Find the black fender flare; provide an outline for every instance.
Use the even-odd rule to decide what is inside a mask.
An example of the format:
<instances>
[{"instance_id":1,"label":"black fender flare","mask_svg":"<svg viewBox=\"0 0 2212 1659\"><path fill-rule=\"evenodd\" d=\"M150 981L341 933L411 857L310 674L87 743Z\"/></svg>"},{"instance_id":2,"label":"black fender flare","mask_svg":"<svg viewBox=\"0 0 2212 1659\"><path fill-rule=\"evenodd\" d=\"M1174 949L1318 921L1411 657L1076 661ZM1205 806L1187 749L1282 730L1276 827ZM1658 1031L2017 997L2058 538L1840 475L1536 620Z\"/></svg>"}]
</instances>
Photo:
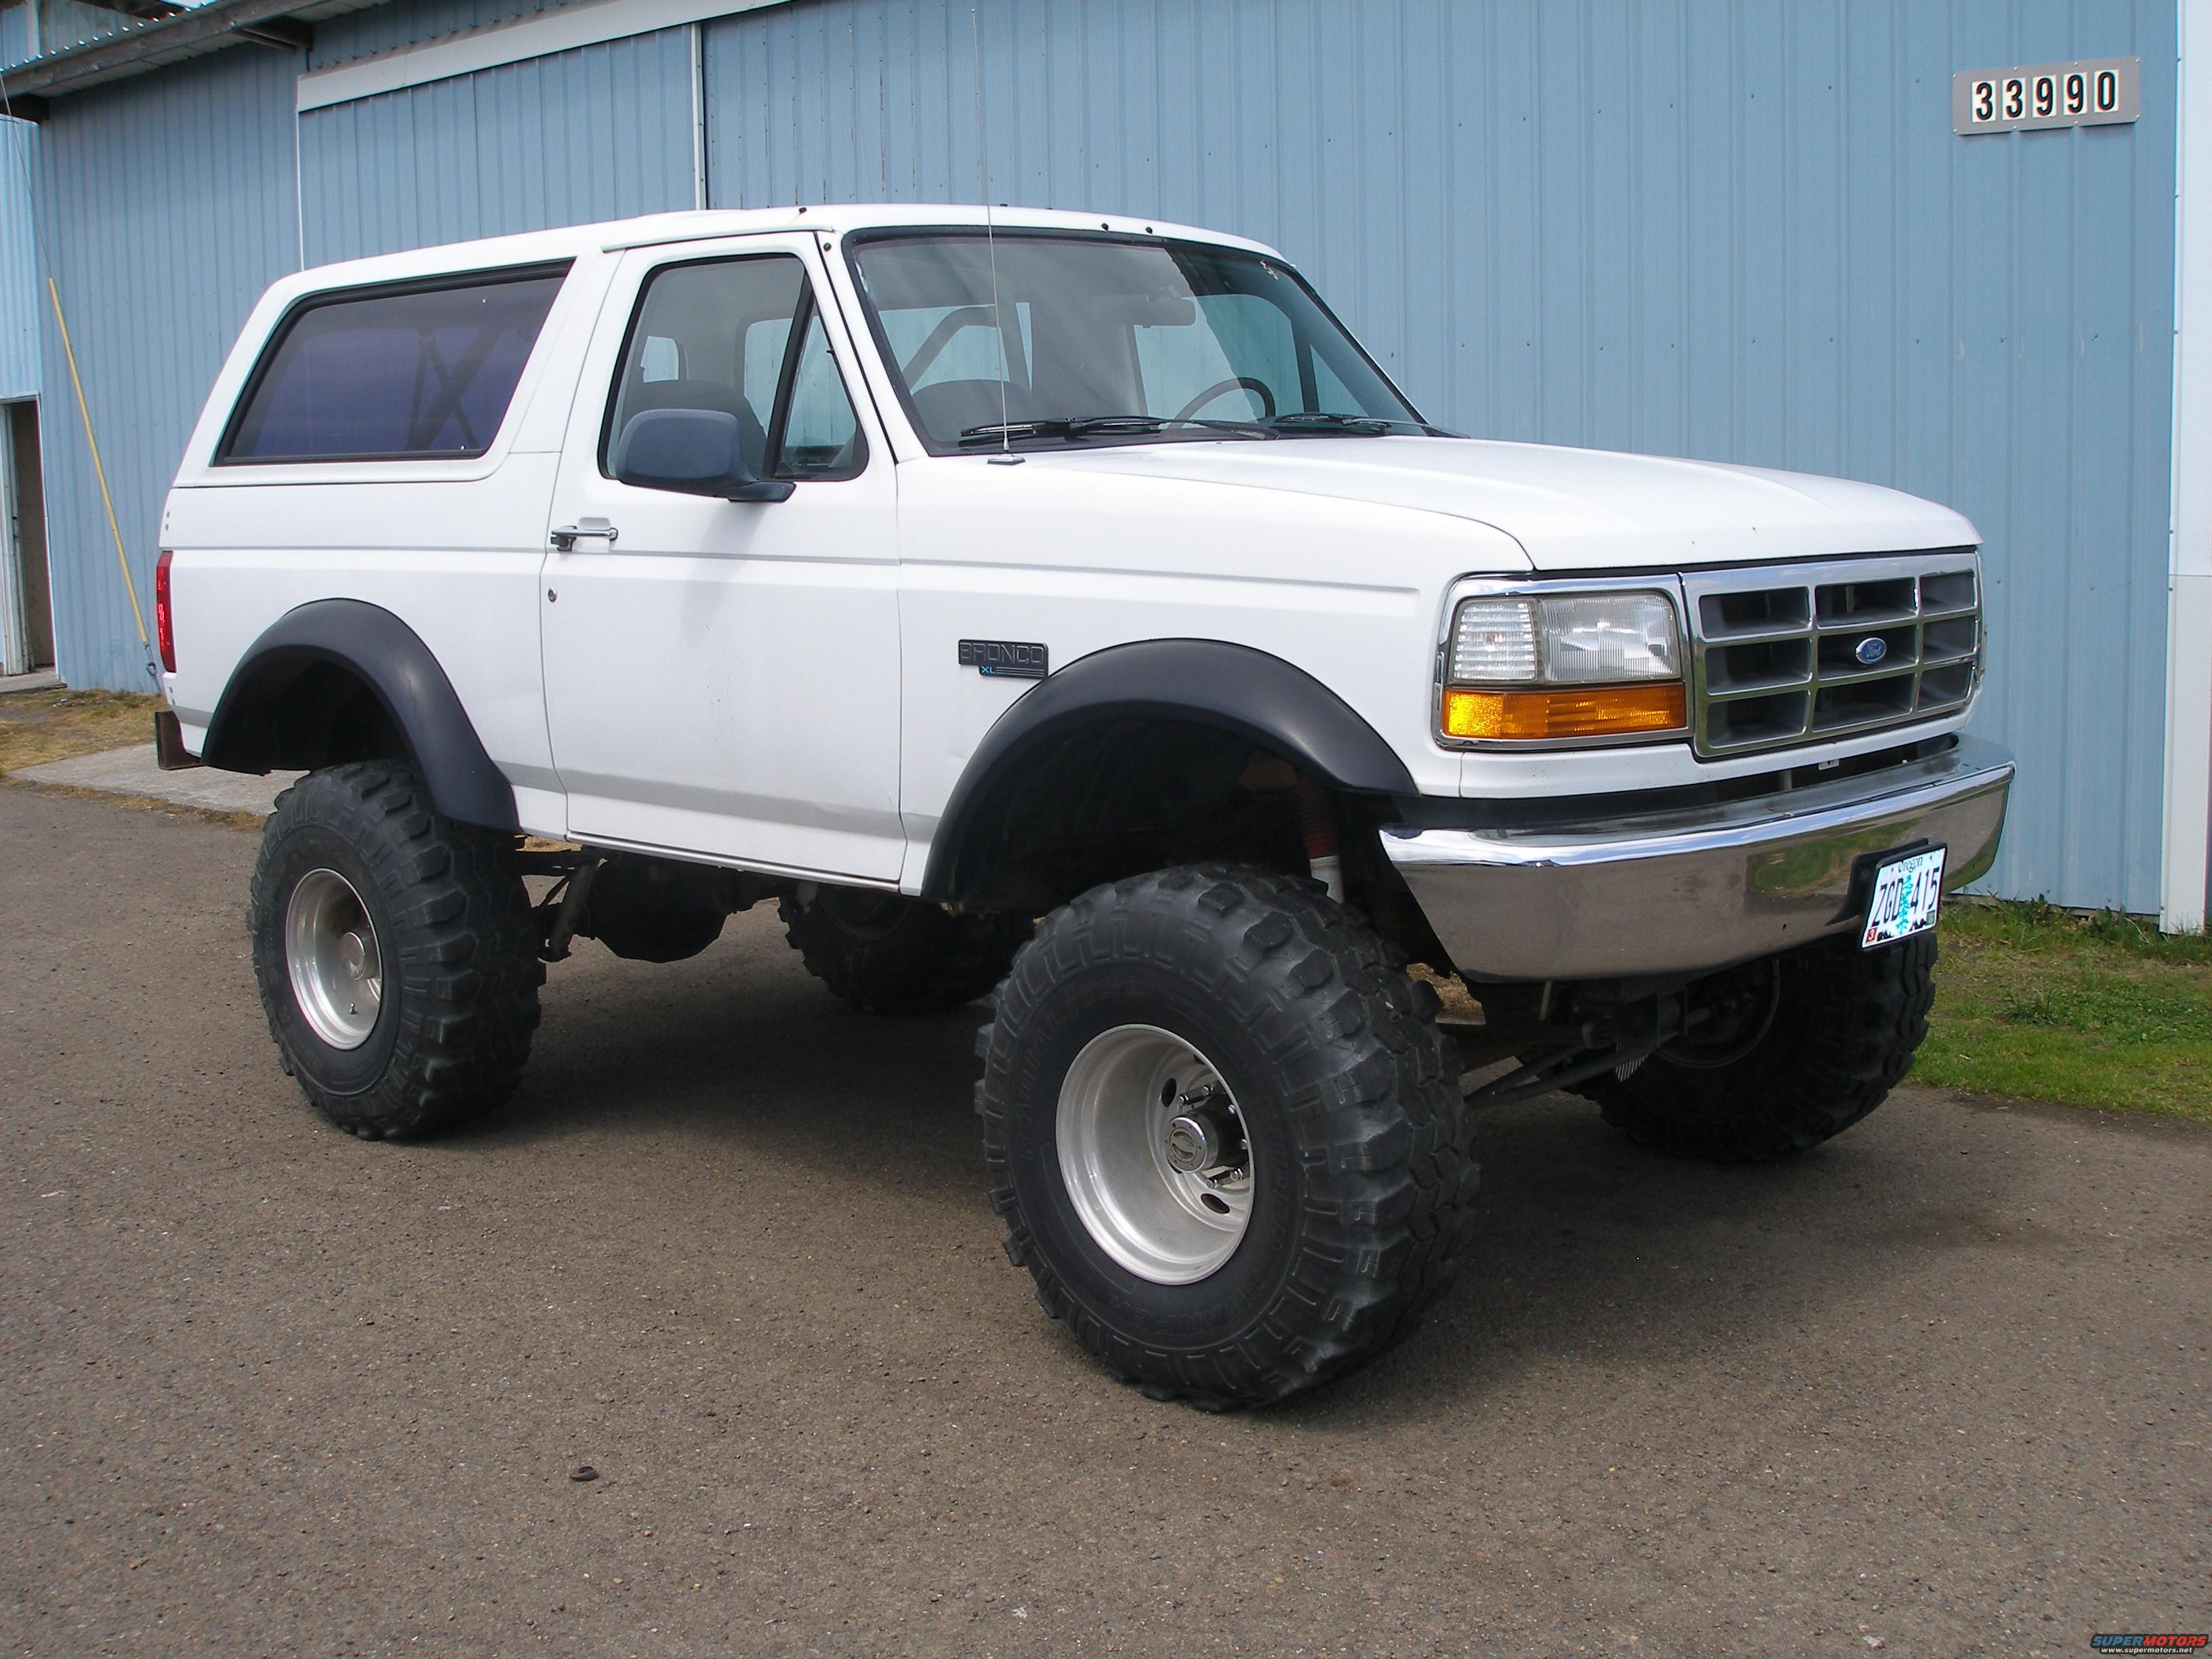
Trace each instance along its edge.
<instances>
[{"instance_id":1,"label":"black fender flare","mask_svg":"<svg viewBox=\"0 0 2212 1659\"><path fill-rule=\"evenodd\" d=\"M335 665L358 679L375 696L409 750L406 757L422 776L438 812L460 822L510 832L520 828L512 787L490 759L444 671L421 637L395 614L354 599L325 599L305 604L284 614L258 638L234 669L210 720L201 757L210 767L259 774L299 763L284 753L277 713L301 677L319 665Z\"/></svg>"},{"instance_id":2,"label":"black fender flare","mask_svg":"<svg viewBox=\"0 0 2212 1659\"><path fill-rule=\"evenodd\" d=\"M948 902L971 890L979 854L970 831L988 820L1003 792L1017 788L1026 762L1047 747L1090 725L1133 717L1171 720L1230 732L1274 752L1308 775L1340 792L1410 797L1419 791L1406 763L1359 714L1322 681L1280 658L1249 647L1214 640L1179 637L1103 647L1053 673L1002 713L972 753L947 802L931 845L921 893L923 898Z\"/></svg>"}]
</instances>

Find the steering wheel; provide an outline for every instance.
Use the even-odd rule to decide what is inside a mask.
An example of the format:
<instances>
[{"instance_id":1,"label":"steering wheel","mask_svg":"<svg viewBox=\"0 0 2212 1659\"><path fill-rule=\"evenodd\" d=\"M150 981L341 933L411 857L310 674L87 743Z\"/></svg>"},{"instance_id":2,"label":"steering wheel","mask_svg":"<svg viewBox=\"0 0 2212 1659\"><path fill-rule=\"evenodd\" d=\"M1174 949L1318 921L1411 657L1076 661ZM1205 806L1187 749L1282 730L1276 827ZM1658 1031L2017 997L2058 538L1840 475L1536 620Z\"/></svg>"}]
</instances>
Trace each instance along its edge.
<instances>
[{"instance_id":1,"label":"steering wheel","mask_svg":"<svg viewBox=\"0 0 2212 1659\"><path fill-rule=\"evenodd\" d=\"M1272 419L1277 411L1272 391L1264 382L1252 377L1239 375L1218 382L1188 403L1173 420L1176 422L1188 421L1200 410L1221 397L1241 389L1253 393L1261 403L1261 419Z\"/></svg>"}]
</instances>

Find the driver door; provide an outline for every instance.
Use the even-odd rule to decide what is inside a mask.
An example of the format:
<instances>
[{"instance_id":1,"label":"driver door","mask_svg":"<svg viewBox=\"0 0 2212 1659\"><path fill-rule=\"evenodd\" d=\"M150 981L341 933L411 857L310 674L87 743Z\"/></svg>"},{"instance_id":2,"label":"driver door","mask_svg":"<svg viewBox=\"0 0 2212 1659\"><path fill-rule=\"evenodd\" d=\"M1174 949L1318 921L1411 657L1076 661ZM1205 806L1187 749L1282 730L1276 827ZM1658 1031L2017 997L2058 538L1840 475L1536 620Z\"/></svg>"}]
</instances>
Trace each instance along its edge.
<instances>
[{"instance_id":1,"label":"driver door","mask_svg":"<svg viewBox=\"0 0 2212 1659\"><path fill-rule=\"evenodd\" d=\"M847 385L853 349L805 237L772 236L632 251L618 272L589 352L558 473L540 605L545 702L554 765L568 793L569 834L596 843L661 850L775 870L895 884L905 854L898 805L898 578L891 454ZM791 480L787 500L744 503L624 483L609 465L625 425L641 413L701 408L736 416L747 462L757 477Z\"/></svg>"}]
</instances>

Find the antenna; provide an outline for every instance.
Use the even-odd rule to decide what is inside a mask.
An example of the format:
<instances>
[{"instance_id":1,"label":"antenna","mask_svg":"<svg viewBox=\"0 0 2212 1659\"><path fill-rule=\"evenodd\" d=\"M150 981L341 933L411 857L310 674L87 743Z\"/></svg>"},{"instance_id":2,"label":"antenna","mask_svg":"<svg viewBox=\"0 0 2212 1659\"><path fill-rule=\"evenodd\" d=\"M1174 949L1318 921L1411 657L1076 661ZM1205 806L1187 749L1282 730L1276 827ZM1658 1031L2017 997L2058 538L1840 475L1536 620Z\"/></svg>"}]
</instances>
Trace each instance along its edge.
<instances>
[{"instance_id":1,"label":"antenna","mask_svg":"<svg viewBox=\"0 0 2212 1659\"><path fill-rule=\"evenodd\" d=\"M995 240L990 184L977 9L971 5L971 46L973 56L975 100L978 132L979 168L982 186L989 264L994 333L998 356L1001 410L1000 435L1003 455L1010 450L1007 390L1008 362L995 267Z\"/></svg>"}]
</instances>

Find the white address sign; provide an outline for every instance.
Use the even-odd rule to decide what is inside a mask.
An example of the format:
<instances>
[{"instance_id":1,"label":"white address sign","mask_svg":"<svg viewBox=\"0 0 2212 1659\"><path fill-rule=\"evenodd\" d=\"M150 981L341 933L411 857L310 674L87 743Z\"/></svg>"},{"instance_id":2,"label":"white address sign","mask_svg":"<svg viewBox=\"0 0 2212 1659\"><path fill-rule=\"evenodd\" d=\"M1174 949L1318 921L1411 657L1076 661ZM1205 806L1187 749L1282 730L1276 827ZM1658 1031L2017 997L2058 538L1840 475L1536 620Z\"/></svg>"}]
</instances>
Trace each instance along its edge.
<instances>
[{"instance_id":1,"label":"white address sign","mask_svg":"<svg viewBox=\"0 0 2212 1659\"><path fill-rule=\"evenodd\" d=\"M2133 122L2141 112L2140 58L2126 57L2045 64L1954 74L1953 106L1954 131L1961 136Z\"/></svg>"}]
</instances>

